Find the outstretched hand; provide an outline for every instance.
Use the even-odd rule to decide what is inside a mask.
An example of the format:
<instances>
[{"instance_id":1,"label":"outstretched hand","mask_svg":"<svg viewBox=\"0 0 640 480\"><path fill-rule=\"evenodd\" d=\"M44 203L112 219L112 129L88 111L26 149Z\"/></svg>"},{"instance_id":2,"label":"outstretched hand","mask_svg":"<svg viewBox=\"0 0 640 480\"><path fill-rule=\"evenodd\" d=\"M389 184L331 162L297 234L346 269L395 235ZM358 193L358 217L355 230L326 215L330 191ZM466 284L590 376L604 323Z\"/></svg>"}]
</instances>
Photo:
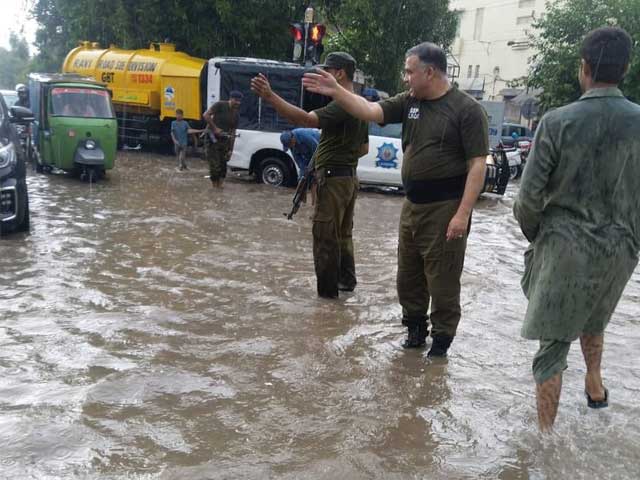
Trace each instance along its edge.
<instances>
[{"instance_id":1,"label":"outstretched hand","mask_svg":"<svg viewBox=\"0 0 640 480\"><path fill-rule=\"evenodd\" d=\"M305 73L302 80L303 86L308 90L312 92L331 97L335 96L338 90L339 86L335 78L329 72L322 70L316 70L316 73Z\"/></svg>"},{"instance_id":2,"label":"outstretched hand","mask_svg":"<svg viewBox=\"0 0 640 480\"><path fill-rule=\"evenodd\" d=\"M256 94L264 99L268 99L273 93L270 85L265 75L260 73L255 77L251 81L251 90Z\"/></svg>"}]
</instances>

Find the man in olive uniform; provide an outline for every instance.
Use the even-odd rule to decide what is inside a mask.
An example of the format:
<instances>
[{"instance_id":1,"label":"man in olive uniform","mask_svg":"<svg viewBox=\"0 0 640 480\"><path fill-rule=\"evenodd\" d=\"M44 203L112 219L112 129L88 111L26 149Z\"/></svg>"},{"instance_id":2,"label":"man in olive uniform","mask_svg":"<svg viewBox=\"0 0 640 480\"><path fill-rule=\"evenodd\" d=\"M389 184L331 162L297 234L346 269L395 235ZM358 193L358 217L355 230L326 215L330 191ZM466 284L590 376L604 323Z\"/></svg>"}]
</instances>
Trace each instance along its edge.
<instances>
[{"instance_id":1,"label":"man in olive uniform","mask_svg":"<svg viewBox=\"0 0 640 480\"><path fill-rule=\"evenodd\" d=\"M540 347L533 361L539 425L542 431L551 430L556 417L562 383L562 377L571 343L579 337L586 366L585 391L588 407L600 408L608 406L608 392L602 381L600 368L605 328L637 263L640 247L640 107L626 99L617 87L628 70L632 46L630 36L623 29L606 27L592 31L585 37L581 50L580 84L584 93L578 101L545 115L539 124L514 207L514 212L526 237L531 243L525 254L525 273L521 284L529 302L522 331L524 338L540 341Z\"/></svg>"},{"instance_id":2,"label":"man in olive uniform","mask_svg":"<svg viewBox=\"0 0 640 480\"><path fill-rule=\"evenodd\" d=\"M397 286L399 299L403 309L403 323L408 329L408 336L403 346L407 348L420 348L426 344L429 303L431 303L432 345L428 356L445 356L454 337L461 317L460 298L460 282L473 207L484 185L486 157L489 152L487 116L480 104L470 96L451 86L448 80L446 53L434 44L425 42L410 49L406 55L404 75L409 90L389 99L374 104L346 90L325 74L305 74L304 84L311 91L330 96L347 111L359 118L380 123L402 123L403 166L402 176L406 197L400 218Z\"/></svg>"},{"instance_id":3,"label":"man in olive uniform","mask_svg":"<svg viewBox=\"0 0 640 480\"><path fill-rule=\"evenodd\" d=\"M368 124L350 115L335 102L309 113L285 101L273 92L266 77L259 75L252 80L252 89L274 107L276 111L294 124L310 128L320 128L322 132L318 147L313 158L317 188L315 209L313 219L313 247L318 296L337 299L339 291L353 291L357 282L356 277L352 235L354 209L359 186L356 174L358 159L368 152ZM323 65L318 65L347 90L353 92L353 82L356 65L355 60L348 53L335 52L328 55Z\"/></svg>"},{"instance_id":4,"label":"man in olive uniform","mask_svg":"<svg viewBox=\"0 0 640 480\"><path fill-rule=\"evenodd\" d=\"M241 92L235 90L230 92L229 101L219 101L215 103L203 114L203 118L208 125L209 129L208 135L205 139L205 155L209 163L210 171L210 179L214 187L221 188L226 177L227 169L227 163L231 156L233 149L239 114L238 112L243 96Z\"/></svg>"}]
</instances>

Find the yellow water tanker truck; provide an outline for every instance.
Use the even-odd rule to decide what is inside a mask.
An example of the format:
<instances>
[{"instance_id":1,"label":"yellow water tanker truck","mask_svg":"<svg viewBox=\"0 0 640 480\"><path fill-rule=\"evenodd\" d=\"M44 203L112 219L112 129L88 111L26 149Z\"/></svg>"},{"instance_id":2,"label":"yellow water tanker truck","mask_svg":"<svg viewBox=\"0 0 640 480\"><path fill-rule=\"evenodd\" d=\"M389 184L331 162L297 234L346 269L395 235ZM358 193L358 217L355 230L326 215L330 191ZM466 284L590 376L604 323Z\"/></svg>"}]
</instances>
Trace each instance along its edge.
<instances>
[{"instance_id":1,"label":"yellow water tanker truck","mask_svg":"<svg viewBox=\"0 0 640 480\"><path fill-rule=\"evenodd\" d=\"M94 42L83 41L67 55L62 68L63 73L77 73L89 77L106 86L111 93L114 107L118 118L120 143L131 145L168 141L170 121L175 118L175 109L183 109L185 119L200 122L204 111L207 107L207 79L208 61L176 51L174 44L167 43L152 43L148 49L124 50L113 46L107 49Z\"/></svg>"}]
</instances>

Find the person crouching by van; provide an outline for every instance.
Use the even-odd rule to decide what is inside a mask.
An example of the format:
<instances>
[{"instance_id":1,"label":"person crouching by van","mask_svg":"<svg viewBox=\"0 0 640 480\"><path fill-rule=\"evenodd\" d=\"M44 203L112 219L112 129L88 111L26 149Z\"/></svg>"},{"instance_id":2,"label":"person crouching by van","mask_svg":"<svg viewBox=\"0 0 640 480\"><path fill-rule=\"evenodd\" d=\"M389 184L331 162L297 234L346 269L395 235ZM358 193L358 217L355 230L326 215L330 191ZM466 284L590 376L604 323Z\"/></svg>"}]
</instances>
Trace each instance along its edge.
<instances>
[{"instance_id":1,"label":"person crouching by van","mask_svg":"<svg viewBox=\"0 0 640 480\"><path fill-rule=\"evenodd\" d=\"M205 139L205 156L208 160L210 171L210 178L213 187L222 188L227 171L227 163L231 156L234 145L239 116L239 108L241 104L243 96L241 92L235 90L230 92L228 101L219 101L215 103L203 114L203 118L207 124L209 132Z\"/></svg>"},{"instance_id":2,"label":"person crouching by van","mask_svg":"<svg viewBox=\"0 0 640 480\"><path fill-rule=\"evenodd\" d=\"M283 150L286 152L290 149L299 171L298 180L302 179L318 146L320 139L320 130L312 128L297 128L292 130L286 130L281 134L280 139L283 146Z\"/></svg>"}]
</instances>

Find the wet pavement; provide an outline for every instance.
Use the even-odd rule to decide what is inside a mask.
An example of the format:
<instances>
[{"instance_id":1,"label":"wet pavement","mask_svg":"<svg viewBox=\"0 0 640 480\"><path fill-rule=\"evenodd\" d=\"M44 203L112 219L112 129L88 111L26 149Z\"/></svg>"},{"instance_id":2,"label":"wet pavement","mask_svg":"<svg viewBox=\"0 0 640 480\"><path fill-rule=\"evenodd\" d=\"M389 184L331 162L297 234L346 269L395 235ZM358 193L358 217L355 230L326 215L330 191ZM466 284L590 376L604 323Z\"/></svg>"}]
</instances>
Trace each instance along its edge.
<instances>
[{"instance_id":1,"label":"wet pavement","mask_svg":"<svg viewBox=\"0 0 640 480\"><path fill-rule=\"evenodd\" d=\"M517 185L512 185L503 199L482 199L475 214L463 281L463 320L447 361L430 361L424 352L404 352L395 287L397 224L402 197L363 191L358 200L354 233L359 284L355 292L333 302L316 298L311 249L309 207L303 207L293 222L281 215L290 207L292 191L232 179L222 192L210 189L203 160L190 158L191 171L176 173L173 158L123 152L108 180L92 186L56 174L29 177L33 232L0 241L0 478L23 479L325 479L635 479L640 477L640 355L640 275L634 274L605 338L604 377L612 396L610 409L590 411L582 394L584 371L579 346L572 346L555 435L543 438L537 433L530 361L537 346L518 337L526 302L518 286L525 243L510 213Z\"/></svg>"}]
</instances>

